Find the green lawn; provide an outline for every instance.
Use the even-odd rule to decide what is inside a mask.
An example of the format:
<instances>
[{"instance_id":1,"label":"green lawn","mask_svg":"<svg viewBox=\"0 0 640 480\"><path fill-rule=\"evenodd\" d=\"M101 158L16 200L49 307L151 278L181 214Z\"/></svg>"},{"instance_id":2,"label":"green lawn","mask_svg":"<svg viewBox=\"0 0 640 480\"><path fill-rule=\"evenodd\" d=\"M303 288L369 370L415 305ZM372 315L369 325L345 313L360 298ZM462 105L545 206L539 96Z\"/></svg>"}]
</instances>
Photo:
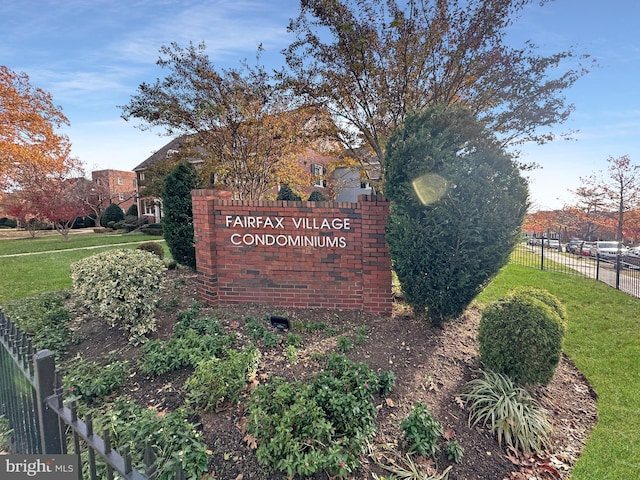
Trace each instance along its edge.
<instances>
[{"instance_id":1,"label":"green lawn","mask_svg":"<svg viewBox=\"0 0 640 480\"><path fill-rule=\"evenodd\" d=\"M162 237L140 234L130 235L77 234L69 237L65 242L62 236L14 240L0 240L0 305L7 301L46 292L69 288L71 284L69 269L70 264L78 260L105 250L117 248L135 248L139 243L149 241L162 241ZM36 252L32 255L5 256L29 251ZM110 245L105 247L92 248L97 245ZM168 256L165 245L165 257Z\"/></svg>"},{"instance_id":2,"label":"green lawn","mask_svg":"<svg viewBox=\"0 0 640 480\"><path fill-rule=\"evenodd\" d=\"M569 324L564 349L567 354L587 378L598 395L599 421L572 475L572 480L605 480L613 479L626 480L639 477L640 467L640 301L597 281L562 274L546 272L526 267L508 265L478 298L479 303L487 303L501 297L508 289L521 285L545 288L561 299L568 308Z\"/></svg>"},{"instance_id":3,"label":"green lawn","mask_svg":"<svg viewBox=\"0 0 640 480\"><path fill-rule=\"evenodd\" d=\"M66 242L62 235L57 235L37 236L34 238L10 239L0 239L0 255L53 251L94 246L118 244L132 242L140 242L158 240L163 238L139 233L119 234L84 234L70 234Z\"/></svg>"}]
</instances>

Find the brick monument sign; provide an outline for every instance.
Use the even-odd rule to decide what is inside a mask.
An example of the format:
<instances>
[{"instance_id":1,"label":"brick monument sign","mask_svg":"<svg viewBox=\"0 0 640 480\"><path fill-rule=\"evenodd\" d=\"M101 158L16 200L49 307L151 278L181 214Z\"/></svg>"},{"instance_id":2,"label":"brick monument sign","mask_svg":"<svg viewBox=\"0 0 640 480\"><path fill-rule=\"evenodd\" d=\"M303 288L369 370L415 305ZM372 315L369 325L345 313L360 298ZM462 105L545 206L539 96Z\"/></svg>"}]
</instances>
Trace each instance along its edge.
<instances>
[{"instance_id":1,"label":"brick monument sign","mask_svg":"<svg viewBox=\"0 0 640 480\"><path fill-rule=\"evenodd\" d=\"M229 192L217 190L193 190L192 196L199 299L212 307L252 303L282 307L362 310L369 313L390 314L392 306L390 254L384 238L390 203L378 195L361 195L357 203L288 201L233 201Z\"/></svg>"}]
</instances>

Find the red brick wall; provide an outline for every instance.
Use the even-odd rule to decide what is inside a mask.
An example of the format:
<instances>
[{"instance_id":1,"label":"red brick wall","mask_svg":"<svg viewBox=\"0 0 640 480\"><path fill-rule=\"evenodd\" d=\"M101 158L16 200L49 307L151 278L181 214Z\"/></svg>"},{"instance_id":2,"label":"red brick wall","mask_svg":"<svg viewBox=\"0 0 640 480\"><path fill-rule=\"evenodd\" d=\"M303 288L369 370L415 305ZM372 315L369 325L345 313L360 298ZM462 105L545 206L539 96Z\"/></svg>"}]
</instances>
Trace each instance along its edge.
<instances>
[{"instance_id":1,"label":"red brick wall","mask_svg":"<svg viewBox=\"0 0 640 480\"><path fill-rule=\"evenodd\" d=\"M389 203L380 196L360 196L357 203L264 201L233 201L228 193L217 190L196 190L192 192L197 267L200 299L213 306L252 303L285 307L352 309L381 314L391 314L391 265L385 234Z\"/></svg>"}]
</instances>

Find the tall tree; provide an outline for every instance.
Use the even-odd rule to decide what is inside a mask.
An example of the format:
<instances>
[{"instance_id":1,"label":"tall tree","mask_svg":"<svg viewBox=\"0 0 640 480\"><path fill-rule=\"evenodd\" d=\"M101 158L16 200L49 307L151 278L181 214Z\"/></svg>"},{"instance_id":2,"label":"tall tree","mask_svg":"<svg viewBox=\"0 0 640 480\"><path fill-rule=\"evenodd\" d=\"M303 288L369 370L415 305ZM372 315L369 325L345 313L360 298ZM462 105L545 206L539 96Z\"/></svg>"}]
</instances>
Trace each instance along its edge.
<instances>
[{"instance_id":1,"label":"tall tree","mask_svg":"<svg viewBox=\"0 0 640 480\"><path fill-rule=\"evenodd\" d=\"M616 158L610 156L607 160L608 166L606 172L599 171L586 177L580 177L581 185L573 192L578 198L579 204L585 206L595 219L596 223L602 226L610 226L615 232L616 240L622 241L624 237L624 228L625 214L640 207L640 165L632 164L629 155L624 155Z\"/></svg>"},{"instance_id":2,"label":"tall tree","mask_svg":"<svg viewBox=\"0 0 640 480\"><path fill-rule=\"evenodd\" d=\"M298 164L296 157L307 144L306 140L316 128L309 128L316 116L308 109L296 108L288 92L280 87L259 63L254 68L243 62L242 68L217 71L207 55L205 44L183 48L173 43L162 47L158 65L169 70L168 75L152 84L142 83L128 105L121 107L125 120L135 118L141 120L140 128L163 127L168 135L188 135L186 142L191 144L191 151L185 154L204 159L203 174L229 189L240 199L259 199L278 184L309 185L309 173Z\"/></svg>"},{"instance_id":3,"label":"tall tree","mask_svg":"<svg viewBox=\"0 0 640 480\"><path fill-rule=\"evenodd\" d=\"M393 0L301 0L300 16L290 22L290 31L296 34L296 39L285 51L289 72L283 74L299 94L304 95L310 103L325 105L345 128L341 130L341 139L348 145L366 144L382 163L388 136L402 123L409 112L422 110L428 105L459 105L467 108L498 134L504 145L532 141L542 143L554 139L552 127L566 121L573 107L566 104L562 92L587 71L580 64L563 71L561 67L577 55L571 50L547 56L536 55L536 47L529 41L520 48L509 47L503 42L508 28L532 0L408 0L404 3Z\"/></svg>"},{"instance_id":4,"label":"tall tree","mask_svg":"<svg viewBox=\"0 0 640 480\"><path fill-rule=\"evenodd\" d=\"M63 170L65 162L69 162L70 144L66 136L56 133L56 129L69 123L59 107L54 105L51 94L29 84L29 77L24 73L17 73L0 64L0 191L12 188L19 188L32 169L36 168L45 175Z\"/></svg>"},{"instance_id":5,"label":"tall tree","mask_svg":"<svg viewBox=\"0 0 640 480\"><path fill-rule=\"evenodd\" d=\"M607 171L607 181L603 184L603 188L608 200L616 213L616 239L621 242L624 237L623 233L625 214L630 211L640 207L640 165L633 165L628 155L624 155L616 158L610 157L606 160L609 164Z\"/></svg>"}]
</instances>

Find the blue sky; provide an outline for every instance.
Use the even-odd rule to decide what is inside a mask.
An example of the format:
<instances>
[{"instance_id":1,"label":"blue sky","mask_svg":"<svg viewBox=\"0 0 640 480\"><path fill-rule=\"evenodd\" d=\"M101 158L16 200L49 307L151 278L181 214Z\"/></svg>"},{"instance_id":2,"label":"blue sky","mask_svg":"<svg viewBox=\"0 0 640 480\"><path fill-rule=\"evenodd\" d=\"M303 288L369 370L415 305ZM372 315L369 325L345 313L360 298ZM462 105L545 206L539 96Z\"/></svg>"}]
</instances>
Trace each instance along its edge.
<instances>
[{"instance_id":1,"label":"blue sky","mask_svg":"<svg viewBox=\"0 0 640 480\"><path fill-rule=\"evenodd\" d=\"M72 124L65 131L73 144L73 154L84 162L88 170L107 169L131 170L167 142L168 138L140 130L120 118L121 110L116 106L126 104L142 81L152 82L163 74L155 64L160 47L174 41L182 46L205 41L209 55L219 68L238 67L241 60L253 61L258 43L264 46L263 62L276 68L284 63L280 51L292 41L286 30L288 19L298 14L298 0L64 0L23 0L0 3L0 64L29 75L32 84L50 92ZM543 7L531 6L511 29L510 36L515 45L525 39L531 39L544 55L573 47L595 58L599 65L566 92L566 98L576 106L572 118L557 131L578 130L571 141L560 140L544 146L524 145L522 161L539 163L542 168L530 173L532 210L560 208L574 200L570 191L580 185L579 178L606 169L608 157L630 156L633 163L640 164L640 95L638 91L640 68L640 41L637 37L640 3L635 0L554 0Z\"/></svg>"}]
</instances>

